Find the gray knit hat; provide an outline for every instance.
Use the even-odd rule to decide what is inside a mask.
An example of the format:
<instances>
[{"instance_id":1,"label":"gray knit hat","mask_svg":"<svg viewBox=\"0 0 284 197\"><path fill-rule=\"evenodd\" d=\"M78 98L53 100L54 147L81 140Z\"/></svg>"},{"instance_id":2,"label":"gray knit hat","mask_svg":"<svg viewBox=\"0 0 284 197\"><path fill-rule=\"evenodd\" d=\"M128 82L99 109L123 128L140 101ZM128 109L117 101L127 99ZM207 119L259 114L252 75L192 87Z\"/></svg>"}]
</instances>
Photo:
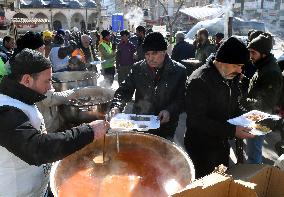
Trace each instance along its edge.
<instances>
[{"instance_id":1,"label":"gray knit hat","mask_svg":"<svg viewBox=\"0 0 284 197\"><path fill-rule=\"evenodd\" d=\"M261 34L252 40L251 41L248 46L249 49L253 49L263 54L269 54L271 51L273 47L273 45L272 36L268 33L265 33Z\"/></svg>"}]
</instances>

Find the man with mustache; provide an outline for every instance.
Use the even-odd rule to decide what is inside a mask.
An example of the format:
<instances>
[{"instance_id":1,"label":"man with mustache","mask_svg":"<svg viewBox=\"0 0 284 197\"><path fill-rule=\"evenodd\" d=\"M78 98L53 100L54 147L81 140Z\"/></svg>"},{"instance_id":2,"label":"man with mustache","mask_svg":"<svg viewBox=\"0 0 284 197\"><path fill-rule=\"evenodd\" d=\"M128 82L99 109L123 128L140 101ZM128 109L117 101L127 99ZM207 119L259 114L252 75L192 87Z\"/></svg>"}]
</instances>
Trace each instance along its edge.
<instances>
[{"instance_id":1,"label":"man with mustache","mask_svg":"<svg viewBox=\"0 0 284 197\"><path fill-rule=\"evenodd\" d=\"M232 125L226 121L241 114L239 106L240 91L238 86L239 82L239 74L241 73L243 65L248 61L248 51L245 45L235 37L231 37L222 43L215 56L211 57L208 62L193 72L187 80L186 87L185 104L185 108L187 115L187 122L186 120L187 129L184 141L185 147L194 164L196 172L196 178L202 177L212 172L219 164L229 165L229 159L230 149L228 139L236 137L241 139L246 138L251 138L254 136L248 133L250 129L239 126Z\"/></svg>"},{"instance_id":2,"label":"man with mustache","mask_svg":"<svg viewBox=\"0 0 284 197\"><path fill-rule=\"evenodd\" d=\"M127 101L131 101L135 91L135 99L132 111L133 114L155 115L159 116L161 123L161 128L147 131L150 133L172 140L177 126L180 112L182 109L184 101L184 97L186 76L186 70L184 66L176 62L171 60L166 51L167 49L167 44L162 34L158 32L154 32L148 34L144 40L143 45L143 49L145 53L145 59L134 64L131 68L131 70L125 79L115 93L111 106L110 116L123 111Z\"/></svg>"}]
</instances>

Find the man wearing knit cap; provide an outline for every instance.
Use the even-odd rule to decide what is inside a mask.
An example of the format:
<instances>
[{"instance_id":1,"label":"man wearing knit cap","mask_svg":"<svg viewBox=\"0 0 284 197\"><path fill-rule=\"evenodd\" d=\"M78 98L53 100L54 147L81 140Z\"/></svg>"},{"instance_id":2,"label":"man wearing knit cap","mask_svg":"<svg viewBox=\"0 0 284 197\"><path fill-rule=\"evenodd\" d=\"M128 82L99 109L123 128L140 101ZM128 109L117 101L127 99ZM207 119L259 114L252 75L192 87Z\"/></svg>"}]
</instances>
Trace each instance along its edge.
<instances>
[{"instance_id":1,"label":"man wearing knit cap","mask_svg":"<svg viewBox=\"0 0 284 197\"><path fill-rule=\"evenodd\" d=\"M161 125L159 129L153 130L149 130L148 132L171 140L173 139L176 127L178 123L179 115L183 107L186 75L186 70L184 66L170 59L166 52L167 48L167 44L162 34L158 32L148 33L143 42L143 47L145 54L145 59L133 65L130 72L115 93L111 106L110 116L123 111L127 101L128 102L131 100L135 91L135 99L132 111L135 114L157 115L160 119Z\"/></svg>"},{"instance_id":2,"label":"man wearing knit cap","mask_svg":"<svg viewBox=\"0 0 284 197\"><path fill-rule=\"evenodd\" d=\"M249 87L250 80L253 76L257 69L254 64L250 61L249 61L244 65L242 73L243 75L241 83L241 88L243 96L247 96L247 92ZM249 44L249 42L264 32L259 30L251 29L248 33L248 37L247 44Z\"/></svg>"},{"instance_id":3,"label":"man wearing knit cap","mask_svg":"<svg viewBox=\"0 0 284 197\"><path fill-rule=\"evenodd\" d=\"M44 94L51 88L51 77L52 71L50 61L44 57L41 53L30 49L24 49L11 60L11 74L4 78L0 86L0 122L1 126L0 133L0 152L1 156L0 161L0 192L1 196L35 196L40 197L47 196L47 186L49 179L49 172L51 167L51 163L61 159L84 147L95 139L102 138L106 132L108 124L101 120L95 121L63 132L53 133L46 133L45 128L44 119L35 104L45 98Z\"/></svg>"},{"instance_id":4,"label":"man wearing knit cap","mask_svg":"<svg viewBox=\"0 0 284 197\"><path fill-rule=\"evenodd\" d=\"M244 103L244 106L248 111L253 110L258 110L272 114L274 112L278 101L279 101L282 88L282 80L283 80L280 68L277 63L276 60L271 52L273 45L272 36L267 33L262 33L250 41L248 47L252 63L256 66L257 70L250 81L247 98ZM248 141L248 162L257 164L262 163L262 147L264 139L264 136L257 136L257 137Z\"/></svg>"},{"instance_id":5,"label":"man wearing knit cap","mask_svg":"<svg viewBox=\"0 0 284 197\"><path fill-rule=\"evenodd\" d=\"M56 91L52 87L52 89L47 91L45 95L47 97L41 101L36 103L37 106L39 110L42 114L45 120L45 124L47 132L55 132L60 129L63 125L64 124L61 118L58 117L60 117L57 106L58 106L68 101L68 100L76 98L78 94L78 90L68 90L60 92L54 92ZM19 53L26 48L32 49L38 51L42 53L44 53L44 43L42 38L40 34L32 32L27 32L27 33L20 37L17 41L17 49L15 50L15 54ZM10 73L10 69L9 67L8 73Z\"/></svg>"},{"instance_id":6,"label":"man wearing knit cap","mask_svg":"<svg viewBox=\"0 0 284 197\"><path fill-rule=\"evenodd\" d=\"M112 47L110 32L107 30L103 30L101 33L102 39L101 43L99 45L99 50L101 58L101 60L105 60L104 61L101 65L102 65L102 73L106 82L107 87L108 86L111 86L113 82L115 73L115 66L114 66L116 54L114 49Z\"/></svg>"},{"instance_id":7,"label":"man wearing knit cap","mask_svg":"<svg viewBox=\"0 0 284 197\"><path fill-rule=\"evenodd\" d=\"M241 114L239 107L238 101L240 94L238 86L239 82L239 76L242 70L242 67L248 59L248 52L245 45L235 37L231 37L222 43L217 52L208 62L193 72L187 80L186 87L185 106L185 110L187 114L187 122L186 120L187 129L184 141L185 147L194 164L196 172L196 178L199 178L212 172L216 166L222 164L229 166L229 155L230 151L228 139L236 137L241 139L254 137L250 134L246 132L250 129L232 125L226 121Z\"/></svg>"}]
</instances>

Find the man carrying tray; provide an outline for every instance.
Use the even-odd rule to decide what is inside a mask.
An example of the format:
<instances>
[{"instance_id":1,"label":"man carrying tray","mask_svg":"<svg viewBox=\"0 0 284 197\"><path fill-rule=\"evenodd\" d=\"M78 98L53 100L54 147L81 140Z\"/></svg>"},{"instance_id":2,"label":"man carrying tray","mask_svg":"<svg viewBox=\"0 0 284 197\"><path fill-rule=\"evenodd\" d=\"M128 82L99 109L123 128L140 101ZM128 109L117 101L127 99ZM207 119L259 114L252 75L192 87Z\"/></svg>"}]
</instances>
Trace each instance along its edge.
<instances>
[{"instance_id":1,"label":"man carrying tray","mask_svg":"<svg viewBox=\"0 0 284 197\"><path fill-rule=\"evenodd\" d=\"M248 133L250 129L240 126L235 126L227 122L228 119L235 117L241 114L239 106L240 91L238 86L239 80L239 76L242 70L242 67L248 59L248 52L245 45L236 38L232 37L222 43L215 56L210 59L206 64L194 71L187 81L186 88L186 94L185 99L187 118L187 129L184 141L185 147L191 158L194 164L196 172L196 178L199 178L212 172L219 164L229 165L229 159L230 149L228 139L233 137L240 138L251 138L254 136Z\"/></svg>"},{"instance_id":2,"label":"man carrying tray","mask_svg":"<svg viewBox=\"0 0 284 197\"><path fill-rule=\"evenodd\" d=\"M256 66L257 70L256 72L250 81L248 92L248 96L243 103L246 110L257 110L265 112L270 114L274 112L277 104L279 100L281 91L282 83L282 76L280 68L277 63L275 57L271 54L271 50L273 45L272 40L272 36L267 33L263 33L258 36L250 41L248 47L250 54L250 58L253 64ZM262 136L258 136L253 139L248 140L248 162L256 164L262 163L262 147L264 139L264 135Z\"/></svg>"},{"instance_id":3,"label":"man carrying tray","mask_svg":"<svg viewBox=\"0 0 284 197\"><path fill-rule=\"evenodd\" d=\"M160 129L147 131L150 133L172 140L178 123L179 115L184 103L184 98L186 75L186 70L184 66L179 63L172 61L166 52L167 48L167 44L161 33L154 32L147 35L143 43L143 47L145 54L145 59L134 64L129 74L115 93L113 101L112 101L110 114L112 116L117 113L122 112L127 102L131 101L134 91L135 93L135 101L133 107L132 113L148 115L155 115L159 116L161 125Z\"/></svg>"}]
</instances>

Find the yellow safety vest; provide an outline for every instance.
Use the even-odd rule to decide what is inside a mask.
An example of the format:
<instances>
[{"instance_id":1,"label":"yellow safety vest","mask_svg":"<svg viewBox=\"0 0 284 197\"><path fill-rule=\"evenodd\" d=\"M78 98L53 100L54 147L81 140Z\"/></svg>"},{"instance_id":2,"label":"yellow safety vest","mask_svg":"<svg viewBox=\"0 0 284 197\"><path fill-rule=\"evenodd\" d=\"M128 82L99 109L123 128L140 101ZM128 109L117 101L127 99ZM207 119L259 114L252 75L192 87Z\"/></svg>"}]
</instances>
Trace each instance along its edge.
<instances>
[{"instance_id":1,"label":"yellow safety vest","mask_svg":"<svg viewBox=\"0 0 284 197\"><path fill-rule=\"evenodd\" d=\"M102 63L102 68L110 68L114 66L114 58L110 58L112 59L105 59L105 62ZM109 45L104 42L101 42L101 44L105 49L107 52L107 53L112 54L113 50L112 51L112 46L111 44Z\"/></svg>"}]
</instances>

